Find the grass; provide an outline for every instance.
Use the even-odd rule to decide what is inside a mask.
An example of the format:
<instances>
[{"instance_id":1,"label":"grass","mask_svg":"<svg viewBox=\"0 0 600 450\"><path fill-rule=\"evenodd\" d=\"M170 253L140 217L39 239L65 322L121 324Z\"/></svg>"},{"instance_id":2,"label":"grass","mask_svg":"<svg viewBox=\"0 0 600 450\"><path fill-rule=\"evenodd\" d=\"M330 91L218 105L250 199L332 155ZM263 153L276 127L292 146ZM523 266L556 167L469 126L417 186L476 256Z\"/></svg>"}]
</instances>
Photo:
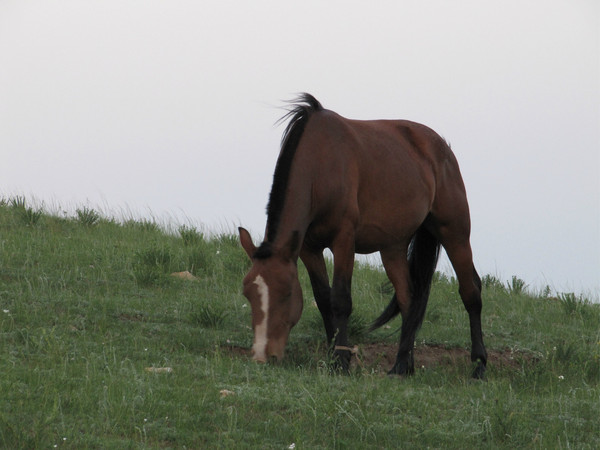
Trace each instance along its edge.
<instances>
[{"instance_id":1,"label":"grass","mask_svg":"<svg viewBox=\"0 0 600 450\"><path fill-rule=\"evenodd\" d=\"M372 366L356 367L349 377L329 374L322 326L304 269L300 270L305 299L304 316L292 332L285 361L276 365L257 365L248 360L247 350L251 345L250 310L239 286L249 262L232 234L209 237L188 226L168 234L152 221L119 223L82 208L74 218L56 217L28 207L24 199L0 201L0 448L291 448L446 448L599 448L600 387L600 306L572 294L534 296L516 276L509 285L491 276L484 276L483 330L489 350L513 352L516 361L510 366L490 359L487 382L471 381L469 360L422 369L408 379L391 379ZM469 341L467 319L453 279L437 273L425 321L418 337L418 345L466 348ZM377 268L357 263L353 284L354 310L351 326L353 344L396 342L399 319L390 328L365 335L364 328L385 307L391 294L385 288L385 275ZM183 281L169 274L188 270L196 279ZM40 215L32 221L23 211L30 209Z\"/></svg>"},{"instance_id":2,"label":"grass","mask_svg":"<svg viewBox=\"0 0 600 450\"><path fill-rule=\"evenodd\" d=\"M94 210L85 206L84 208L76 210L77 219L82 225L89 226L93 226L97 224L100 219L100 214Z\"/></svg>"}]
</instances>

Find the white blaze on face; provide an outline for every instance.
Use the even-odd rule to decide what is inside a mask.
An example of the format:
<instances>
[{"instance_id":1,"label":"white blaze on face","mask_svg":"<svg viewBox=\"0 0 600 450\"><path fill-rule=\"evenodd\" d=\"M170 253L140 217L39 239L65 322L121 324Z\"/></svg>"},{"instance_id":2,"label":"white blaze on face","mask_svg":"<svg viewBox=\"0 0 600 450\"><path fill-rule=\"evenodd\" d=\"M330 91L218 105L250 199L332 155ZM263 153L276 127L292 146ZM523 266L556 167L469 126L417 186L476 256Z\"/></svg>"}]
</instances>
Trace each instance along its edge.
<instances>
[{"instance_id":1,"label":"white blaze on face","mask_svg":"<svg viewBox=\"0 0 600 450\"><path fill-rule=\"evenodd\" d=\"M260 307L263 314L263 318L261 322L256 325L254 332L254 342L253 347L254 359L262 362L266 362L267 332L268 313L269 305L269 289L262 276L258 275L253 283L256 284L260 299Z\"/></svg>"}]
</instances>

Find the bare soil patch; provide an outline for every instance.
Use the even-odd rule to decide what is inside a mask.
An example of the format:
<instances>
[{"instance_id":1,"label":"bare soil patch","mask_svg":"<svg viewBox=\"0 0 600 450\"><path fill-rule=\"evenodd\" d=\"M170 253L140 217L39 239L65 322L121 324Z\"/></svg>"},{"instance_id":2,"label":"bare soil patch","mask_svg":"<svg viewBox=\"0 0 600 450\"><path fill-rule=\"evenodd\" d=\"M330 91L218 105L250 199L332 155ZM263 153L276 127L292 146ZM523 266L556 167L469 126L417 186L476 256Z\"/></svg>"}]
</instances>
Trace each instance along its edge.
<instances>
[{"instance_id":1,"label":"bare soil patch","mask_svg":"<svg viewBox=\"0 0 600 450\"><path fill-rule=\"evenodd\" d=\"M462 348L450 348L439 345L417 345L414 354L416 368L433 368L442 366L455 366L459 364L470 363L470 350ZM397 350L397 344L381 343L369 343L358 346L358 352L355 363L367 368L385 371L389 370L395 362ZM492 364L496 367L515 369L521 368L523 362L530 363L535 363L534 354L506 349L504 350L488 350L488 364Z\"/></svg>"},{"instance_id":2,"label":"bare soil patch","mask_svg":"<svg viewBox=\"0 0 600 450\"><path fill-rule=\"evenodd\" d=\"M414 355L416 368L422 368L429 369L437 367L452 366L459 364L470 364L470 351L463 348L450 348L439 345L430 345L422 344L416 346ZM397 350L397 343L364 343L355 347L356 352L352 359L352 365L376 371L387 372L395 362ZM535 364L537 357L531 353L509 349L499 350L488 350L488 363L498 368L517 370L524 364L528 365ZM251 357L251 349L237 346L227 347L231 354L240 357Z\"/></svg>"},{"instance_id":3,"label":"bare soil patch","mask_svg":"<svg viewBox=\"0 0 600 450\"><path fill-rule=\"evenodd\" d=\"M141 322L146 321L146 317L144 313L138 312L134 312L130 313L122 313L116 316L119 320L127 322Z\"/></svg>"}]
</instances>

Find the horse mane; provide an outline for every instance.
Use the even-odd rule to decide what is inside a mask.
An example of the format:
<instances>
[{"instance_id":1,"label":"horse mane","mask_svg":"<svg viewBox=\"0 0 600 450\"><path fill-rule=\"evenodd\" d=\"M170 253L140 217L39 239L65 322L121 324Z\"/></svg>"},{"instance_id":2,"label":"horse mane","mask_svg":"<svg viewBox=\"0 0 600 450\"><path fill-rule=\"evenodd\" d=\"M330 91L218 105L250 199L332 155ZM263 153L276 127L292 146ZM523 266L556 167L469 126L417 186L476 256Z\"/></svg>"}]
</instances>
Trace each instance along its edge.
<instances>
[{"instance_id":1,"label":"horse mane","mask_svg":"<svg viewBox=\"0 0 600 450\"><path fill-rule=\"evenodd\" d=\"M272 255L271 244L276 236L282 210L284 206L286 192L293 159L305 127L311 115L315 112L323 110L322 106L316 98L307 93L302 93L295 99L289 102L288 112L282 118L278 120L276 124L289 120L283 133L281 143L281 148L274 173L272 186L267 207L267 234L265 240L257 250L254 257L261 259L267 258Z\"/></svg>"}]
</instances>

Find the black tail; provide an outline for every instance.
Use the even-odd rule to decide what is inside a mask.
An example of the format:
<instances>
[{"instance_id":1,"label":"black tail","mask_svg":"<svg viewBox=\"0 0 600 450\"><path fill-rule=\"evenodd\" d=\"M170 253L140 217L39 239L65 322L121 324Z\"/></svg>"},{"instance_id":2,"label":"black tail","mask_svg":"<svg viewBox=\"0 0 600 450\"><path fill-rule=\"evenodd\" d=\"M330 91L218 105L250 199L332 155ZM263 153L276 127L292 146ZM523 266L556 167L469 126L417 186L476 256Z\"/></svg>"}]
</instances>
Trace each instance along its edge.
<instances>
[{"instance_id":1,"label":"black tail","mask_svg":"<svg viewBox=\"0 0 600 450\"><path fill-rule=\"evenodd\" d=\"M420 227L413 237L409 246L408 259L410 279L411 301L409 313L406 319L408 322L402 325L410 328L416 330L420 327L424 317L430 290L432 280L438 260L440 245L439 241L427 230L423 227ZM384 325L400 313L400 309L395 294L391 301L379 317L370 326L369 331L372 331Z\"/></svg>"}]
</instances>

